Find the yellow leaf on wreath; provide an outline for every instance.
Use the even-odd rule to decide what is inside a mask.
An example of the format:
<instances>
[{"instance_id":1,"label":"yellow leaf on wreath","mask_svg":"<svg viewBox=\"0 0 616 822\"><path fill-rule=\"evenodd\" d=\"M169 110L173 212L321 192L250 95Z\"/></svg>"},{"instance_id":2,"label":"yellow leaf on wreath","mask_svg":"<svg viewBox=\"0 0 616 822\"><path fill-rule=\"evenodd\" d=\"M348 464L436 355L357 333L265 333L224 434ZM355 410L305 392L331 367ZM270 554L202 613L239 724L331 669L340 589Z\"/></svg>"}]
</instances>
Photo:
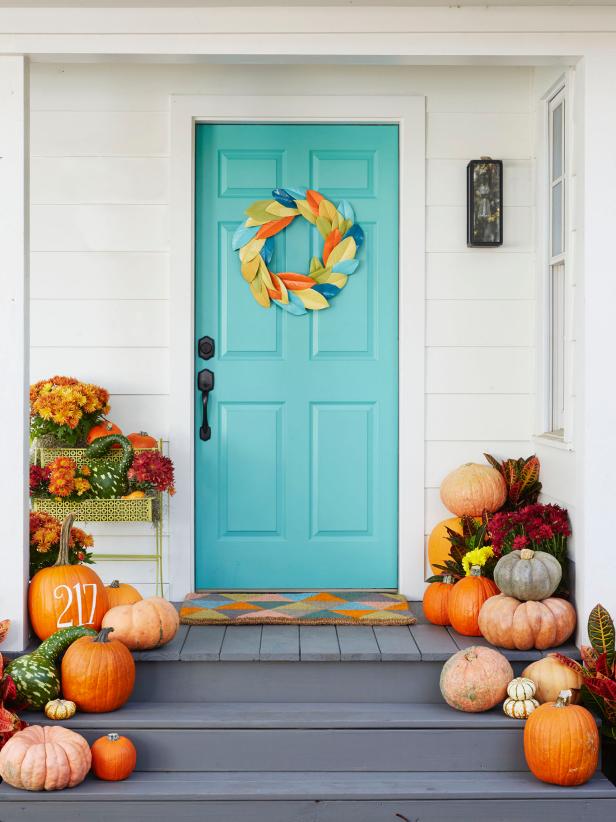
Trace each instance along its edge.
<instances>
[{"instance_id":1,"label":"yellow leaf on wreath","mask_svg":"<svg viewBox=\"0 0 616 822\"><path fill-rule=\"evenodd\" d=\"M272 279L274 283L274 287L279 290L281 296L279 302L285 305L289 303L288 291L285 285L280 278L276 275L272 273Z\"/></svg>"},{"instance_id":2,"label":"yellow leaf on wreath","mask_svg":"<svg viewBox=\"0 0 616 822\"><path fill-rule=\"evenodd\" d=\"M338 212L334 205L326 199L322 199L319 204L319 216L327 219L332 224L335 217Z\"/></svg>"},{"instance_id":3,"label":"yellow leaf on wreath","mask_svg":"<svg viewBox=\"0 0 616 822\"><path fill-rule=\"evenodd\" d=\"M314 310L318 310L329 307L329 303L323 295L313 289L304 289L306 290L294 292L297 297L301 300L306 308Z\"/></svg>"},{"instance_id":4,"label":"yellow leaf on wreath","mask_svg":"<svg viewBox=\"0 0 616 822\"><path fill-rule=\"evenodd\" d=\"M270 298L266 288L260 276L257 276L250 284L250 288L254 298L259 304L266 308L270 307Z\"/></svg>"},{"instance_id":5,"label":"yellow leaf on wreath","mask_svg":"<svg viewBox=\"0 0 616 822\"><path fill-rule=\"evenodd\" d=\"M276 201L273 201L266 209L267 212L277 217L281 218L285 217L294 216L298 214L298 208L291 208L287 207Z\"/></svg>"},{"instance_id":6,"label":"yellow leaf on wreath","mask_svg":"<svg viewBox=\"0 0 616 822\"><path fill-rule=\"evenodd\" d=\"M298 212L307 220L314 225L316 222L316 217L310 208L306 200L297 200L296 203Z\"/></svg>"},{"instance_id":7,"label":"yellow leaf on wreath","mask_svg":"<svg viewBox=\"0 0 616 822\"><path fill-rule=\"evenodd\" d=\"M265 239L254 239L239 249L239 254L241 262L249 262L259 255L265 242Z\"/></svg>"},{"instance_id":8,"label":"yellow leaf on wreath","mask_svg":"<svg viewBox=\"0 0 616 822\"><path fill-rule=\"evenodd\" d=\"M332 274L332 268L322 268L318 271L313 272L310 276L319 284L330 282L330 277Z\"/></svg>"},{"instance_id":9,"label":"yellow leaf on wreath","mask_svg":"<svg viewBox=\"0 0 616 822\"><path fill-rule=\"evenodd\" d=\"M273 288L275 287L270 275L270 273L263 259L259 256L260 263L259 268L259 275L263 282L266 288Z\"/></svg>"},{"instance_id":10,"label":"yellow leaf on wreath","mask_svg":"<svg viewBox=\"0 0 616 822\"><path fill-rule=\"evenodd\" d=\"M353 237L347 237L333 249L327 260L328 265L333 267L336 263L354 258L356 253L356 244Z\"/></svg>"},{"instance_id":11,"label":"yellow leaf on wreath","mask_svg":"<svg viewBox=\"0 0 616 822\"><path fill-rule=\"evenodd\" d=\"M323 217L319 216L316 220L316 226L319 232L320 232L324 239L326 239L332 230L332 226L330 221Z\"/></svg>"},{"instance_id":12,"label":"yellow leaf on wreath","mask_svg":"<svg viewBox=\"0 0 616 822\"><path fill-rule=\"evenodd\" d=\"M336 286L341 289L345 286L349 276L339 273L332 273L326 281Z\"/></svg>"},{"instance_id":13,"label":"yellow leaf on wreath","mask_svg":"<svg viewBox=\"0 0 616 822\"><path fill-rule=\"evenodd\" d=\"M252 259L241 264L241 272L244 279L249 283L251 283L257 275L262 258L258 255Z\"/></svg>"}]
</instances>

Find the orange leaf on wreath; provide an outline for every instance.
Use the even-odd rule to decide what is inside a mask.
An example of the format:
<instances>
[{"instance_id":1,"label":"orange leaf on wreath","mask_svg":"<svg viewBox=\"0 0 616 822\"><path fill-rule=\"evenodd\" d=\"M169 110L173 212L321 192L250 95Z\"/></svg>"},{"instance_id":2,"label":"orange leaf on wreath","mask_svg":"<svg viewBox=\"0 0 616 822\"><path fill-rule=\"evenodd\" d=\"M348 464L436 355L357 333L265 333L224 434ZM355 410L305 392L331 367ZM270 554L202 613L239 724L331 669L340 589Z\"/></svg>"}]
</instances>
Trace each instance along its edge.
<instances>
[{"instance_id":1,"label":"orange leaf on wreath","mask_svg":"<svg viewBox=\"0 0 616 822\"><path fill-rule=\"evenodd\" d=\"M331 231L328 235L325 241L323 251L323 263L326 265L330 254L334 247L341 241L342 237L340 231L336 228Z\"/></svg>"},{"instance_id":2,"label":"orange leaf on wreath","mask_svg":"<svg viewBox=\"0 0 616 822\"><path fill-rule=\"evenodd\" d=\"M325 198L320 193L314 190L308 190L306 194L306 199L311 210L317 217L319 214L319 203Z\"/></svg>"},{"instance_id":3,"label":"orange leaf on wreath","mask_svg":"<svg viewBox=\"0 0 616 822\"><path fill-rule=\"evenodd\" d=\"M311 278L297 273L288 272L286 273L279 273L278 276L287 288L292 291L298 291L311 288L315 285L315 281Z\"/></svg>"},{"instance_id":4,"label":"orange leaf on wreath","mask_svg":"<svg viewBox=\"0 0 616 822\"><path fill-rule=\"evenodd\" d=\"M296 215L293 215L272 221L263 225L256 234L256 239L264 239L273 236L281 231L292 222Z\"/></svg>"}]
</instances>

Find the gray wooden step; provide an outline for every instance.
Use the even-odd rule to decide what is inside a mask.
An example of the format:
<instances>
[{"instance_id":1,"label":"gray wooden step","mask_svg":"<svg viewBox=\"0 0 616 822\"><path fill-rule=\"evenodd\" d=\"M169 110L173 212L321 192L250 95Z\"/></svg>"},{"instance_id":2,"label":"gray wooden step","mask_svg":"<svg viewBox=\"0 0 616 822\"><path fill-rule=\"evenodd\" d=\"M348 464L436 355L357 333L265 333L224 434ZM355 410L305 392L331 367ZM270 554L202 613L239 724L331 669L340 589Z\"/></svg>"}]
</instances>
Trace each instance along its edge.
<instances>
[{"instance_id":1,"label":"gray wooden step","mask_svg":"<svg viewBox=\"0 0 616 822\"><path fill-rule=\"evenodd\" d=\"M199 773L135 773L129 780L119 783L106 783L90 778L73 790L40 794L16 790L0 784L0 818L5 822L38 822L43 818L48 822L76 822L85 818L90 822L130 820L134 822L157 822L172 819L176 822L238 822L372 822L391 822L395 820L420 820L424 822L466 822L470 820L490 820L494 822L543 822L552 818L564 822L577 822L599 818L612 819L616 813L616 789L600 774L585 785L573 789L542 784L527 773L391 773L260 773L248 774L228 773L205 774Z\"/></svg>"},{"instance_id":2,"label":"gray wooden step","mask_svg":"<svg viewBox=\"0 0 616 822\"><path fill-rule=\"evenodd\" d=\"M102 734L113 730L129 736L137 747L139 771L243 771L384 771L525 771L526 766L523 754L523 722L509 719L499 710L483 714L467 714L455 711L444 704L372 705L309 704L200 704L146 703L127 706L111 714L78 714L64 724L80 732L91 742Z\"/></svg>"}]
</instances>

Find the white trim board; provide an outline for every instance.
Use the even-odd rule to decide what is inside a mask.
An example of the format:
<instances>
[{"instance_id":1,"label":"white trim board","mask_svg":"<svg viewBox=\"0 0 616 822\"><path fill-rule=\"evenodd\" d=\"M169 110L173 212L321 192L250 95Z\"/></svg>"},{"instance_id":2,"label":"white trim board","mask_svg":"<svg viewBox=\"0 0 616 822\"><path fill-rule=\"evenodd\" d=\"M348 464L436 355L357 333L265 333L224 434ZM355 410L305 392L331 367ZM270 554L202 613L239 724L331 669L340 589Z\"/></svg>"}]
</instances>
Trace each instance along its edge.
<instances>
[{"instance_id":1,"label":"white trim board","mask_svg":"<svg viewBox=\"0 0 616 822\"><path fill-rule=\"evenodd\" d=\"M411 598L421 599L424 588L424 414L425 184L425 97L380 96L368 97L339 96L239 96L171 95L171 329L170 444L176 468L177 493L171 506L170 597L178 600L194 587L194 354L194 126L200 122L373 122L399 124L399 191L399 512L398 543L400 592Z\"/></svg>"}]
</instances>

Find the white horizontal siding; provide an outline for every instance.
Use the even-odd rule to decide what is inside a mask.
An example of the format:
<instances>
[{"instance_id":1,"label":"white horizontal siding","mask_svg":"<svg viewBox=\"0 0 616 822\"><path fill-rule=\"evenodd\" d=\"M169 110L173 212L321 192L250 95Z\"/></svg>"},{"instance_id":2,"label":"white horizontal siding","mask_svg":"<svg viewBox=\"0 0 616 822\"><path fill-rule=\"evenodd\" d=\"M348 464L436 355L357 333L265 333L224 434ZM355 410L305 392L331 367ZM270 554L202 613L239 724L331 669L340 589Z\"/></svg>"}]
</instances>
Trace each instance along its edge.
<instances>
[{"instance_id":1,"label":"white horizontal siding","mask_svg":"<svg viewBox=\"0 0 616 822\"><path fill-rule=\"evenodd\" d=\"M125 431L143 429L166 437L169 426L168 294L169 290L169 94L310 94L329 88L331 93L425 95L428 114L427 147L426 526L441 513L434 490L446 472L462 462L482 459L483 450L510 457L530 453L534 363L533 180L530 102L531 70L525 68L336 66L334 89L331 66L256 66L41 64L32 65L32 379L52 373L70 373L107 386L112 393L112 417ZM503 160L505 187L505 245L498 250L466 248L466 163L486 153ZM98 551L130 553L151 550L149 525L93 526ZM151 586L151 566L110 562L98 567L106 580L117 577Z\"/></svg>"}]
</instances>

